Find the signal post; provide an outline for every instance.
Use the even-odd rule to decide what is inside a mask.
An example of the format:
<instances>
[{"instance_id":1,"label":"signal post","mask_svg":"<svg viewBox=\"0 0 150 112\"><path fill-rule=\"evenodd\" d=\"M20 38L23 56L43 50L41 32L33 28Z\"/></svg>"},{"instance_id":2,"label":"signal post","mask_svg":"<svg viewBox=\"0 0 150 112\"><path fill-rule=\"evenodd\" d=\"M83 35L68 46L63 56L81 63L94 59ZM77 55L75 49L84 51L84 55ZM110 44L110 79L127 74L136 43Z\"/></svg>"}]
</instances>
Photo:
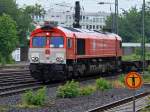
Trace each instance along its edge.
<instances>
[{"instance_id":1,"label":"signal post","mask_svg":"<svg viewBox=\"0 0 150 112\"><path fill-rule=\"evenodd\" d=\"M143 83L142 78L140 74L136 72L129 72L125 77L125 83L126 87L133 90L133 112L136 112L135 107L135 98L136 90L140 88L141 87Z\"/></svg>"}]
</instances>

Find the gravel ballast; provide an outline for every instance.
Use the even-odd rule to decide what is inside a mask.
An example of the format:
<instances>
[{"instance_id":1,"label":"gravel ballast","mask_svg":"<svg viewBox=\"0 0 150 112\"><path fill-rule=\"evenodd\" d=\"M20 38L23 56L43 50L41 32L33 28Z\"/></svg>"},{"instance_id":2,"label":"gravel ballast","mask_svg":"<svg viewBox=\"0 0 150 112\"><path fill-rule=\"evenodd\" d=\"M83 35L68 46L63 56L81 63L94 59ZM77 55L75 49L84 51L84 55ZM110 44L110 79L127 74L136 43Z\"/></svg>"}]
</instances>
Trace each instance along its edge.
<instances>
[{"instance_id":1,"label":"gravel ballast","mask_svg":"<svg viewBox=\"0 0 150 112\"><path fill-rule=\"evenodd\" d=\"M133 95L133 91L125 88L115 89L111 89L107 91L101 92L102 91L97 91L91 95L87 96L81 96L74 98L57 98L56 96L56 92L57 88L55 87L49 87L47 89L47 93L48 97L47 99L46 106L41 107L37 108L20 108L16 107L16 105L21 104L21 96L22 94L13 95L8 97L1 97L0 100L0 106L8 106L7 108L8 112L84 112L90 109L94 108L122 99L126 97L129 97ZM142 88L136 91L136 94L138 94L142 92L149 91L150 89L149 87L143 86ZM81 85L93 84L94 81L90 81L89 83L85 83L84 81Z\"/></svg>"}]
</instances>

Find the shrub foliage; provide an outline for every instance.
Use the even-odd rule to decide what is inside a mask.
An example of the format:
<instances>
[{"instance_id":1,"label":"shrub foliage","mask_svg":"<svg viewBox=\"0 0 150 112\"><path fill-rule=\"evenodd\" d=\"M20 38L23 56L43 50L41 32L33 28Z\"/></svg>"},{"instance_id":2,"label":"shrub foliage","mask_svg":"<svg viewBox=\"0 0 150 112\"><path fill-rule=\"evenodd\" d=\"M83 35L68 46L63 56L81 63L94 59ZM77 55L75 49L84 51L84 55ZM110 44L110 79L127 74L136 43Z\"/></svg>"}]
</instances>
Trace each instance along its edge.
<instances>
[{"instance_id":1,"label":"shrub foliage","mask_svg":"<svg viewBox=\"0 0 150 112\"><path fill-rule=\"evenodd\" d=\"M23 94L23 103L26 105L32 105L39 106L43 105L46 99L46 88L44 87L40 89L36 92L36 93L31 90L30 90Z\"/></svg>"},{"instance_id":2,"label":"shrub foliage","mask_svg":"<svg viewBox=\"0 0 150 112\"><path fill-rule=\"evenodd\" d=\"M124 75L122 74L121 74L118 79L120 82L124 84L125 83L124 79Z\"/></svg>"},{"instance_id":3,"label":"shrub foliage","mask_svg":"<svg viewBox=\"0 0 150 112\"><path fill-rule=\"evenodd\" d=\"M109 89L113 88L112 87L111 83L110 83L106 80L102 78L100 78L96 80L96 88L103 91Z\"/></svg>"},{"instance_id":4,"label":"shrub foliage","mask_svg":"<svg viewBox=\"0 0 150 112\"><path fill-rule=\"evenodd\" d=\"M79 83L72 80L73 81L67 81L67 83L65 85L61 86L58 87L57 94L58 97L66 98L66 97L70 98L75 97L79 95Z\"/></svg>"}]
</instances>

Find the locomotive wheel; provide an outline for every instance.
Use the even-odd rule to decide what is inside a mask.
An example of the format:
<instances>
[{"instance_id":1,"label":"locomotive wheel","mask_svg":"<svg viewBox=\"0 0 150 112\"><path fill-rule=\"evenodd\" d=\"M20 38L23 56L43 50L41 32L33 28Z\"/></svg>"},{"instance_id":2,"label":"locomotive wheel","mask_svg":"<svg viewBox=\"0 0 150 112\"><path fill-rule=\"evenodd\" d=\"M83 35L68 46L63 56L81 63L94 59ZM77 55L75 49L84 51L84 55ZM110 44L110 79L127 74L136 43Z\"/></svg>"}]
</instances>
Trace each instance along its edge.
<instances>
[{"instance_id":1,"label":"locomotive wheel","mask_svg":"<svg viewBox=\"0 0 150 112\"><path fill-rule=\"evenodd\" d=\"M67 79L72 80L73 78L73 72L71 70L69 73L68 71L67 78Z\"/></svg>"},{"instance_id":2,"label":"locomotive wheel","mask_svg":"<svg viewBox=\"0 0 150 112\"><path fill-rule=\"evenodd\" d=\"M37 71L30 71L32 77L36 79L37 81L45 83L45 81L43 77L42 76L42 72L39 70L35 70Z\"/></svg>"}]
</instances>

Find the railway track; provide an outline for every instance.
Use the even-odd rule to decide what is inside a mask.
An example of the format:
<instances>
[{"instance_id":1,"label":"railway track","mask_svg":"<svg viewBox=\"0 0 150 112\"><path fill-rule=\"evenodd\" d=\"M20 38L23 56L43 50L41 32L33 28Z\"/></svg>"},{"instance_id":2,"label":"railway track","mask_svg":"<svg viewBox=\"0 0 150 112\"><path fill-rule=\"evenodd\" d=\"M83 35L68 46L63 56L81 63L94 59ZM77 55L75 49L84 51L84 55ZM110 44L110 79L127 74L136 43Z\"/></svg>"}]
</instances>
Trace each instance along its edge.
<instances>
[{"instance_id":1,"label":"railway track","mask_svg":"<svg viewBox=\"0 0 150 112\"><path fill-rule=\"evenodd\" d=\"M30 73L28 69L23 67L24 68L16 67L18 68L14 67L11 67L11 69L9 68L4 69L4 68L0 70L0 97L9 95L18 93L23 92L30 89L37 89L42 87L41 83L34 80L30 75Z\"/></svg>"},{"instance_id":2,"label":"railway track","mask_svg":"<svg viewBox=\"0 0 150 112\"><path fill-rule=\"evenodd\" d=\"M44 86L40 84L42 83L35 82L31 82L29 83L23 83L15 85L8 86L4 86L0 88L0 97L4 96L8 96L14 94L24 92L31 89L38 89Z\"/></svg>"},{"instance_id":3,"label":"railway track","mask_svg":"<svg viewBox=\"0 0 150 112\"><path fill-rule=\"evenodd\" d=\"M43 86L40 82L35 81L30 75L29 69L26 66L22 68L11 67L11 69L1 69L0 72L0 96L10 95L13 94L25 91L29 89L37 89ZM75 79L78 81L84 81L86 80L99 78L99 76L95 76L93 77L84 77L80 79ZM110 79L110 77L106 77L106 79ZM115 77L111 77L113 81L114 78ZM60 83L58 84L55 83L55 85L59 85ZM50 84L53 85L54 85L54 84ZM62 83L64 82L60 82Z\"/></svg>"},{"instance_id":4,"label":"railway track","mask_svg":"<svg viewBox=\"0 0 150 112\"><path fill-rule=\"evenodd\" d=\"M4 96L8 96L12 94L20 93L30 89L37 89L43 87L42 83L40 82L35 81L30 75L29 70L8 70L0 72L0 97ZM88 80L95 79L99 78L99 76L95 76L91 77L86 77L78 79L74 79L81 82L84 81ZM48 84L45 86L51 87L55 87L59 85L65 83L63 82L53 82ZM109 78L110 80L110 77L106 77ZM112 77L111 78L112 80Z\"/></svg>"},{"instance_id":5,"label":"railway track","mask_svg":"<svg viewBox=\"0 0 150 112\"><path fill-rule=\"evenodd\" d=\"M120 111L118 108L118 111L117 110L113 110L113 109L119 107L117 106L122 106L122 104L124 108L125 106L123 105L131 102L132 102L133 98L133 96L126 98L113 102L99 107L92 109L91 109L86 112L125 112L127 110L124 111L120 109ZM146 91L148 92L145 92L138 94L135 96L136 100L142 98L146 97L150 95L150 91ZM142 109L140 108L138 108L137 111ZM148 86L150 87L150 84L145 85ZM128 104L131 106L132 106L132 104Z\"/></svg>"}]
</instances>

